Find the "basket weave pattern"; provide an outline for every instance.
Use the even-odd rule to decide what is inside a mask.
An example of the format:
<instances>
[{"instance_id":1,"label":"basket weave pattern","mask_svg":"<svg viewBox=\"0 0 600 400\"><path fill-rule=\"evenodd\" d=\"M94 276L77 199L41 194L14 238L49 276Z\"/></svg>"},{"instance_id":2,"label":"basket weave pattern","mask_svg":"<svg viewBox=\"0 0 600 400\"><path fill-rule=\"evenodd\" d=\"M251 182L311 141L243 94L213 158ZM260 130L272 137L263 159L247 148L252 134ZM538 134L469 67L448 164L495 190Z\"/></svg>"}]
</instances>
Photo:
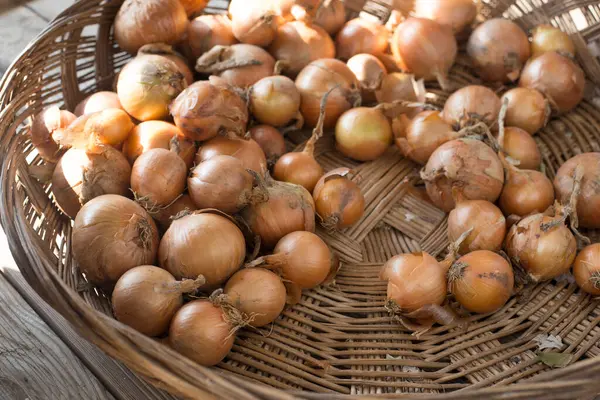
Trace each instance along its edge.
<instances>
[{"instance_id":1,"label":"basket weave pattern","mask_svg":"<svg viewBox=\"0 0 600 400\"><path fill-rule=\"evenodd\" d=\"M394 147L376 161L359 165L334 152L333 139L327 136L318 142L316 154L325 171L344 165L357 170L356 181L366 197L366 212L360 223L340 233L318 232L340 256L343 264L334 285L306 292L299 304L287 308L271 328L241 331L230 356L214 369L202 367L112 319L108 297L87 285L70 256L71 222L55 207L48 188L29 176L28 165L41 163L28 138L27 120L45 106L56 103L72 110L88 92L111 89L115 74L130 57L116 47L111 36L112 21L122 1L81 0L64 12L17 58L0 83L1 187L0 213L13 255L29 283L85 336L110 355L122 361L160 387L187 398L217 397L243 399L339 398L349 395L400 394L437 399L563 399L590 398L600 390L600 303L577 289L575 284L564 281L541 284L532 289L531 298L513 298L503 309L490 316L471 316L467 327L437 327L417 337L393 322L383 308L387 284L377 279L382 263L397 253L424 250L435 256L442 255L447 245L446 216L402 183L416 176L416 165L400 156ZM572 35L590 84L589 96L576 110L553 120L536 138L542 152L544 169L550 178L564 161L581 152L600 151L600 111L594 104L595 89L600 86L600 65L594 56L600 53L600 5L593 0L486 0L479 19L503 16L513 19L527 30L538 23L551 21ZM536 359L536 344L532 339L543 332L561 336L565 345L560 351L572 355L568 367L553 370ZM389 15L388 0L346 0L349 17L355 17L361 10L385 21ZM455 88L480 81L471 74L465 56L461 55L449 78ZM430 102L442 106L448 95L435 85L428 85ZM290 150L301 146L307 137L302 131L287 138ZM205 13L225 12L227 1L212 1ZM579 18L586 27L578 32L573 18ZM585 232L598 241L600 232Z\"/></svg>"}]
</instances>

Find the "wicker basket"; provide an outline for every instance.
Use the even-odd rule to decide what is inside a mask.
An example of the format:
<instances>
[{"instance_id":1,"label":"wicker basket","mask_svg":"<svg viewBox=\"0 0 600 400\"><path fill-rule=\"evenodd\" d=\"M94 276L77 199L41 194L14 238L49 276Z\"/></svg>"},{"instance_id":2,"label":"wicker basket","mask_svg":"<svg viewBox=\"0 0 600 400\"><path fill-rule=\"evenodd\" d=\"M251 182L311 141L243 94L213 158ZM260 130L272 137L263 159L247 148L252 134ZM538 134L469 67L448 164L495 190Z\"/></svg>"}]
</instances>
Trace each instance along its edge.
<instances>
[{"instance_id":1,"label":"wicker basket","mask_svg":"<svg viewBox=\"0 0 600 400\"><path fill-rule=\"evenodd\" d=\"M121 0L81 0L65 11L17 58L0 83L0 121L2 169L1 215L12 253L28 282L86 338L160 387L187 398L277 399L341 398L350 395L380 395L443 399L583 399L600 392L600 304L565 280L536 286L530 300L513 299L501 310L490 316L472 316L468 328L437 327L417 338L391 321L382 308L386 287L377 277L381 264L394 254L422 249L438 256L447 247L445 215L400 183L415 172L415 166L392 150L374 162L358 165L340 156L326 138L318 143L318 160L328 170L342 165L356 167L366 199L366 216L355 226L337 235L320 232L344 262L335 286L307 291L298 305L287 309L270 330L241 330L231 355L216 368L204 368L112 319L108 297L86 285L70 255L71 222L56 209L48 188L29 176L28 165L40 163L28 137L28 119L48 104L59 104L71 110L90 91L110 89L116 72L130 58L116 47L111 36L111 26ZM593 105L594 85L600 85L600 66L592 54L600 33L600 6L593 0L484 0L480 19L504 15L527 29L538 23L551 21L572 34L592 90L579 108L551 122L537 138L546 172L551 178L560 164L577 153L600 150L600 110ZM536 359L534 337L542 333L560 335L566 345L561 351L572 355L568 367L552 369ZM345 1L351 17L362 10L385 22L390 12L385 0ZM462 56L450 75L455 87L477 82ZM432 102L441 105L448 95L433 85L429 87ZM225 12L227 1L212 1L206 13ZM289 138L292 148L307 138L302 134ZM574 19L584 26L578 31ZM597 239L599 232L587 232Z\"/></svg>"}]
</instances>

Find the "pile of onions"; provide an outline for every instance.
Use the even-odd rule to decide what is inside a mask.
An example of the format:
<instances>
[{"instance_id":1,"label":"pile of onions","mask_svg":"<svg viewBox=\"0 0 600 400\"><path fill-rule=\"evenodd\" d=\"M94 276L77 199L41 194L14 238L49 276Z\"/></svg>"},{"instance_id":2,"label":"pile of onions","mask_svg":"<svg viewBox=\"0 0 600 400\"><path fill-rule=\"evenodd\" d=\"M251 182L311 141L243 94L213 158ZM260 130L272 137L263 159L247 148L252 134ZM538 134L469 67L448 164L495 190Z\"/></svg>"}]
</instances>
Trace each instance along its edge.
<instances>
[{"instance_id":1,"label":"pile of onions","mask_svg":"<svg viewBox=\"0 0 600 400\"><path fill-rule=\"evenodd\" d=\"M89 149L69 149L63 156L57 164L52 175L52 193L60 209L71 218L75 218L82 206L95 197L110 194L125 196L129 196L129 185L131 170L129 163L122 153L110 146L99 145Z\"/></svg>"},{"instance_id":2,"label":"pile of onions","mask_svg":"<svg viewBox=\"0 0 600 400\"><path fill-rule=\"evenodd\" d=\"M108 91L101 91L90 95L80 102L76 107L74 113L78 117L86 114L90 114L112 108L123 109L119 100L117 93Z\"/></svg>"},{"instance_id":3,"label":"pile of onions","mask_svg":"<svg viewBox=\"0 0 600 400\"><path fill-rule=\"evenodd\" d=\"M453 93L448 99L444 105L443 116L447 123L451 124L457 130L465 127L474 125L482 121L489 126L493 125L498 119L502 104L498 96L490 89L486 87L478 85L471 85L462 88Z\"/></svg>"},{"instance_id":4,"label":"pile of onions","mask_svg":"<svg viewBox=\"0 0 600 400\"><path fill-rule=\"evenodd\" d=\"M112 307L115 318L140 332L149 336L159 336L166 332L173 317L183 304L183 294L195 291L204 284L204 277L193 280L177 281L167 270L149 265L142 265L129 270L119 278L112 293Z\"/></svg>"},{"instance_id":5,"label":"pile of onions","mask_svg":"<svg viewBox=\"0 0 600 400\"><path fill-rule=\"evenodd\" d=\"M467 46L467 52L477 73L482 79L492 82L505 82L516 81L519 77L522 67L529 58L531 54L529 40L525 32L516 24L508 19L500 18L494 18L486 21L475 29L469 39Z\"/></svg>"},{"instance_id":6,"label":"pile of onions","mask_svg":"<svg viewBox=\"0 0 600 400\"><path fill-rule=\"evenodd\" d=\"M283 182L276 181L267 176L265 181L265 185L268 192L268 201L248 206L242 210L241 215L252 231L260 237L263 248L270 249L274 247L281 238L290 233L298 231L305 231L314 232L315 226L315 207L313 199L309 192L301 186Z\"/></svg>"},{"instance_id":7,"label":"pile of onions","mask_svg":"<svg viewBox=\"0 0 600 400\"><path fill-rule=\"evenodd\" d=\"M178 43L187 30L188 22L186 10L179 0L126 0L120 8L115 18L114 25L114 35L119 47L133 55L144 45L155 43L164 43L172 45Z\"/></svg>"},{"instance_id":8,"label":"pile of onions","mask_svg":"<svg viewBox=\"0 0 600 400\"><path fill-rule=\"evenodd\" d=\"M244 260L246 253L245 239L241 231L228 217L208 211L197 211L174 220L160 242L158 257L159 265L167 270L178 279L186 278L194 279L201 275L205 277L207 289L214 289L223 283L240 268Z\"/></svg>"},{"instance_id":9,"label":"pile of onions","mask_svg":"<svg viewBox=\"0 0 600 400\"><path fill-rule=\"evenodd\" d=\"M178 128L190 139L199 141L211 139L221 133L244 137L249 116L245 101L228 84L218 77L210 77L209 81L197 81L179 94L170 106L170 111Z\"/></svg>"},{"instance_id":10,"label":"pile of onions","mask_svg":"<svg viewBox=\"0 0 600 400\"><path fill-rule=\"evenodd\" d=\"M269 48L269 53L279 61L284 62L285 69L284 72L288 75L293 77L299 74L301 70L315 60L334 58L335 54L335 45L328 33L319 26L301 21L292 21L282 25L277 29L276 36Z\"/></svg>"},{"instance_id":11,"label":"pile of onions","mask_svg":"<svg viewBox=\"0 0 600 400\"><path fill-rule=\"evenodd\" d=\"M556 52L574 58L576 53L576 49L574 44L568 34L551 25L543 24L537 26L532 32L531 49L532 57L534 58L547 52Z\"/></svg>"},{"instance_id":12,"label":"pile of onions","mask_svg":"<svg viewBox=\"0 0 600 400\"><path fill-rule=\"evenodd\" d=\"M347 63L348 68L352 71L358 80L361 88L362 101L365 103L371 103L376 101L375 93L381 86L383 80L387 74L387 70L381 61L376 57L370 54L357 54L349 59Z\"/></svg>"},{"instance_id":13,"label":"pile of onions","mask_svg":"<svg viewBox=\"0 0 600 400\"><path fill-rule=\"evenodd\" d=\"M576 258L573 267L573 274L578 285L582 290L594 296L600 296L600 244L596 243L588 246L583 249Z\"/></svg>"},{"instance_id":14,"label":"pile of onions","mask_svg":"<svg viewBox=\"0 0 600 400\"><path fill-rule=\"evenodd\" d=\"M425 87L423 81L415 81L414 76L409 74L405 74L400 72L394 72L384 76L380 86L375 92L377 102L382 103L391 103L400 101L425 103ZM411 118L419 112L420 108L410 107L405 107L403 111L407 116Z\"/></svg>"},{"instance_id":15,"label":"pile of onions","mask_svg":"<svg viewBox=\"0 0 600 400\"><path fill-rule=\"evenodd\" d=\"M263 177L267 170L267 163L265 155L258 143L251 139L247 140L239 139L231 139L226 137L218 136L202 144L199 149L195 159L197 165L217 155L229 155L241 161L244 168L252 170Z\"/></svg>"},{"instance_id":16,"label":"pile of onions","mask_svg":"<svg viewBox=\"0 0 600 400\"><path fill-rule=\"evenodd\" d=\"M537 90L544 94L549 101L553 109L559 113L570 111L578 105L583 98L585 85L585 75L582 69L574 62L570 59L555 52L547 52L530 61L525 67L522 72L519 86Z\"/></svg>"},{"instance_id":17,"label":"pile of onions","mask_svg":"<svg viewBox=\"0 0 600 400\"><path fill-rule=\"evenodd\" d=\"M268 125L257 125L250 129L249 133L251 137L260 147L263 151L266 157L268 166L270 167L274 166L277 161L282 155L286 153L286 144L283 135L276 129Z\"/></svg>"},{"instance_id":18,"label":"pile of onions","mask_svg":"<svg viewBox=\"0 0 600 400\"><path fill-rule=\"evenodd\" d=\"M187 33L187 39L186 44L189 49L191 58L196 60L203 54L218 45L229 46L238 43L232 32L231 21L226 15L201 15L192 20L189 25Z\"/></svg>"},{"instance_id":19,"label":"pile of onions","mask_svg":"<svg viewBox=\"0 0 600 400\"><path fill-rule=\"evenodd\" d=\"M313 192L316 211L322 222L323 226L329 229L338 230L351 226L360 220L364 213L365 205L365 199L358 185L349 179L350 170L347 168L339 168L326 173L318 182Z\"/></svg>"},{"instance_id":20,"label":"pile of onions","mask_svg":"<svg viewBox=\"0 0 600 400\"><path fill-rule=\"evenodd\" d=\"M152 216L164 233L168 229L176 216L180 213L184 211L188 212L192 212L197 209L196 205L188 194L184 194L179 197L173 202L169 206L161 208L155 213Z\"/></svg>"},{"instance_id":21,"label":"pile of onions","mask_svg":"<svg viewBox=\"0 0 600 400\"><path fill-rule=\"evenodd\" d=\"M58 130L67 128L77 117L68 111L62 110L55 106L45 109L33 118L30 131L32 144L36 147L41 157L46 161L51 162L55 162L59 159L61 152L59 146L53 138L53 133Z\"/></svg>"},{"instance_id":22,"label":"pile of onions","mask_svg":"<svg viewBox=\"0 0 600 400\"><path fill-rule=\"evenodd\" d=\"M219 76L232 86L242 87L247 88L260 80L273 74L275 66L275 61L272 56L263 49L257 46L246 44L235 44L230 46L216 46L201 56L197 61L195 67L196 71L201 73Z\"/></svg>"},{"instance_id":23,"label":"pile of onions","mask_svg":"<svg viewBox=\"0 0 600 400\"><path fill-rule=\"evenodd\" d=\"M582 173L581 189L576 201L577 203L576 209L580 227L595 229L600 228L600 153L583 153L570 159L561 166L557 172L554 180L554 184L557 200L564 204L568 201L574 189L575 183L575 173L579 167Z\"/></svg>"},{"instance_id":24,"label":"pile of onions","mask_svg":"<svg viewBox=\"0 0 600 400\"><path fill-rule=\"evenodd\" d=\"M519 162L518 167L522 169L527 169L536 170L540 168L541 164L541 153L535 141L527 131L516 127L505 127L501 146L505 154L514 160Z\"/></svg>"},{"instance_id":25,"label":"pile of onions","mask_svg":"<svg viewBox=\"0 0 600 400\"><path fill-rule=\"evenodd\" d=\"M112 285L128 270L141 265L150 265L154 263L158 246L159 235L152 219L146 211L134 201L118 195L104 195L94 198L85 204L75 218L72 237L72 253L81 271L89 282L100 286Z\"/></svg>"},{"instance_id":26,"label":"pile of onions","mask_svg":"<svg viewBox=\"0 0 600 400\"><path fill-rule=\"evenodd\" d=\"M502 163L494 151L489 147L480 141L472 139L457 139L444 144L434 151L421 174L421 176L425 182L427 192L432 202L438 207L447 212L451 211L455 206L452 190L455 186L460 187L465 198L471 200L486 200L494 203L500 195L504 182L504 172Z\"/></svg>"},{"instance_id":27,"label":"pile of onions","mask_svg":"<svg viewBox=\"0 0 600 400\"><path fill-rule=\"evenodd\" d=\"M138 56L145 55L157 55L162 56L172 61L177 65L179 70L184 77L188 86L194 82L194 76L186 58L175 51L172 46L161 43L155 43L142 46L137 53Z\"/></svg>"},{"instance_id":28,"label":"pile of onions","mask_svg":"<svg viewBox=\"0 0 600 400\"><path fill-rule=\"evenodd\" d=\"M535 170L523 169L519 169L506 162L506 180L501 194L499 200L499 205L505 215L514 215L522 217L535 213L542 213L548 209L554 203L555 197L552 182L541 172Z\"/></svg>"},{"instance_id":29,"label":"pile of onions","mask_svg":"<svg viewBox=\"0 0 600 400\"><path fill-rule=\"evenodd\" d=\"M538 91L534 89L524 88L515 88L506 92L501 99L502 102L508 101L505 119L505 125L520 128L533 135L545 126L549 120L551 115L551 108L547 99Z\"/></svg>"},{"instance_id":30,"label":"pile of onions","mask_svg":"<svg viewBox=\"0 0 600 400\"><path fill-rule=\"evenodd\" d=\"M336 149L341 153L346 156L359 161L368 161L373 160L381 156L389 148L392 143L393 139L392 129L389 121L381 110L377 108L358 107L344 112L339 118L336 124L335 129Z\"/></svg>"},{"instance_id":31,"label":"pile of onions","mask_svg":"<svg viewBox=\"0 0 600 400\"><path fill-rule=\"evenodd\" d=\"M248 4L248 2L232 1L229 8L232 24L232 31L237 40L243 43L264 47L268 46L274 40L276 36L279 19L273 7L274 1L254 1Z\"/></svg>"},{"instance_id":32,"label":"pile of onions","mask_svg":"<svg viewBox=\"0 0 600 400\"><path fill-rule=\"evenodd\" d=\"M491 202L484 200L465 200L455 195L457 203L455 208L451 211L448 217L448 238L452 243L457 241L466 232L471 231L462 242L458 250L459 254L466 254L470 252L480 250L499 251L502 247L503 242L507 232L506 220L500 209Z\"/></svg>"},{"instance_id":33,"label":"pile of onions","mask_svg":"<svg viewBox=\"0 0 600 400\"><path fill-rule=\"evenodd\" d=\"M174 125L170 123L162 121L147 121L141 123L134 128L123 145L123 153L132 165L140 155L152 149L159 148L170 149L173 140L177 141L178 152L179 156L184 160L188 168L192 166L196 152L196 148L193 141L185 137L179 129Z\"/></svg>"},{"instance_id":34,"label":"pile of onions","mask_svg":"<svg viewBox=\"0 0 600 400\"><path fill-rule=\"evenodd\" d=\"M401 66L402 70L412 73L419 78L427 80L437 80L444 89L448 86L447 79L448 72L454 63L457 55L457 43L452 31L449 27L428 19L411 17L398 25L391 40L390 46L396 62Z\"/></svg>"},{"instance_id":35,"label":"pile of onions","mask_svg":"<svg viewBox=\"0 0 600 400\"><path fill-rule=\"evenodd\" d=\"M462 257L454 263L448 272L449 282L449 289L459 303L469 311L477 313L490 313L498 310L506 303L513 293L514 287L514 275L511 265L501 256L491 251L485 250L477 250Z\"/></svg>"},{"instance_id":36,"label":"pile of onions","mask_svg":"<svg viewBox=\"0 0 600 400\"><path fill-rule=\"evenodd\" d=\"M281 313L285 307L286 299L286 289L280 277L274 273L266 269L260 268L246 268L235 273L228 281L224 288L224 293L231 304L240 311L250 317L249 325L255 327L259 327L267 325L274 321Z\"/></svg>"},{"instance_id":37,"label":"pile of onions","mask_svg":"<svg viewBox=\"0 0 600 400\"><path fill-rule=\"evenodd\" d=\"M188 16L192 16L192 15L201 11L206 7L209 1L207 0L179 0L180 2L184 7Z\"/></svg>"},{"instance_id":38,"label":"pile of onions","mask_svg":"<svg viewBox=\"0 0 600 400\"><path fill-rule=\"evenodd\" d=\"M132 116L141 121L163 119L169 115L169 105L187 86L185 79L178 66L172 61L164 57L156 55L144 55L135 58L125 65L118 77L117 88L118 97L123 108Z\"/></svg>"},{"instance_id":39,"label":"pile of onions","mask_svg":"<svg viewBox=\"0 0 600 400\"><path fill-rule=\"evenodd\" d=\"M321 27L331 35L335 35L342 27L346 21L346 12L344 4L342 0L332 0L328 1L323 1L318 8L313 22Z\"/></svg>"},{"instance_id":40,"label":"pile of onions","mask_svg":"<svg viewBox=\"0 0 600 400\"><path fill-rule=\"evenodd\" d=\"M476 3L472 0L416 0L413 11L415 17L431 19L443 25L450 26L454 33L460 33L473 23L477 15L478 10Z\"/></svg>"},{"instance_id":41,"label":"pile of onions","mask_svg":"<svg viewBox=\"0 0 600 400\"><path fill-rule=\"evenodd\" d=\"M326 106L324 125L325 129L333 128L341 114L353 107L360 105L360 89L358 80L345 63L335 59L321 59L311 63L304 68L297 77L295 83L301 95L301 103L300 110L308 127L316 127L320 113L320 105L323 97L334 88L338 88L330 93Z\"/></svg>"},{"instance_id":42,"label":"pile of onions","mask_svg":"<svg viewBox=\"0 0 600 400\"><path fill-rule=\"evenodd\" d=\"M336 56L340 59L347 60L356 55L361 53L376 54L384 53L388 47L389 33L384 26L370 20L360 18L356 18L347 22L338 33L335 40L336 48Z\"/></svg>"},{"instance_id":43,"label":"pile of onions","mask_svg":"<svg viewBox=\"0 0 600 400\"><path fill-rule=\"evenodd\" d=\"M261 123L278 127L282 127L287 125L295 119L303 119L299 113L301 97L299 92L294 83L290 78L283 76L269 76L258 81L252 87L249 96L249 103L250 109L254 117Z\"/></svg>"}]
</instances>

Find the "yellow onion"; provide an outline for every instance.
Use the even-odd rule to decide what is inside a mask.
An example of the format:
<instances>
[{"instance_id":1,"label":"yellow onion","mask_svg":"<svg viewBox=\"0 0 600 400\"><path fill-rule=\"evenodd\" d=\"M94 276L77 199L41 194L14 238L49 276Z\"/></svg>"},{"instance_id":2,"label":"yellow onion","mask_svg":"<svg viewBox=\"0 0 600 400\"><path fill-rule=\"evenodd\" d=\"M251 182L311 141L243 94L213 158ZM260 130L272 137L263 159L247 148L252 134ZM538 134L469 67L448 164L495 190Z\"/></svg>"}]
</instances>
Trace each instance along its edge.
<instances>
[{"instance_id":1,"label":"yellow onion","mask_svg":"<svg viewBox=\"0 0 600 400\"><path fill-rule=\"evenodd\" d=\"M280 21L273 7L273 1L267 0L255 1L241 3L234 1L230 2L229 12L232 23L232 31L234 35L240 42L254 45L264 47L268 46L274 39L276 35L278 25Z\"/></svg>"},{"instance_id":2,"label":"yellow onion","mask_svg":"<svg viewBox=\"0 0 600 400\"><path fill-rule=\"evenodd\" d=\"M500 144L505 154L514 160L519 162L518 167L521 169L527 169L536 170L540 168L541 164L541 153L535 141L527 131L516 127L506 127L504 130L503 142Z\"/></svg>"},{"instance_id":3,"label":"yellow onion","mask_svg":"<svg viewBox=\"0 0 600 400\"><path fill-rule=\"evenodd\" d=\"M414 75L398 72L392 72L383 77L380 87L375 92L376 99L380 103L392 103L396 101L417 102L425 103L425 87L422 81L415 81ZM413 117L422 110L417 107L405 107L402 111L409 117Z\"/></svg>"},{"instance_id":4,"label":"yellow onion","mask_svg":"<svg viewBox=\"0 0 600 400\"><path fill-rule=\"evenodd\" d=\"M361 88L361 94L363 102L368 103L374 102L376 99L375 91L381 87L383 80L387 74L387 70L381 61L376 57L370 54L358 54L347 60L347 65L359 81Z\"/></svg>"},{"instance_id":5,"label":"yellow onion","mask_svg":"<svg viewBox=\"0 0 600 400\"><path fill-rule=\"evenodd\" d=\"M87 150L81 149L69 149L58 162L52 176L52 193L60 209L71 218L75 218L82 206L94 198L102 195L111 194L129 196L129 182L131 174L131 167L121 152L109 146L100 145Z\"/></svg>"},{"instance_id":6,"label":"yellow onion","mask_svg":"<svg viewBox=\"0 0 600 400\"><path fill-rule=\"evenodd\" d=\"M308 142L303 151L287 153L281 156L274 166L273 171L273 177L278 180L303 186L311 193L318 181L325 172L314 156L314 142Z\"/></svg>"},{"instance_id":7,"label":"yellow onion","mask_svg":"<svg viewBox=\"0 0 600 400\"><path fill-rule=\"evenodd\" d=\"M192 212L197 209L196 205L188 194L184 194L175 201L165 208L161 208L158 212L154 213L152 216L164 233L170 226L176 216L180 213L184 211L188 212Z\"/></svg>"},{"instance_id":8,"label":"yellow onion","mask_svg":"<svg viewBox=\"0 0 600 400\"><path fill-rule=\"evenodd\" d=\"M470 252L480 250L499 251L502 247L503 242L507 232L506 220L500 209L491 202L484 200L458 200L456 206L450 213L448 217L448 237L451 242L455 242L466 232L471 231L468 235L462 242L458 250L460 254L466 254Z\"/></svg>"},{"instance_id":9,"label":"yellow onion","mask_svg":"<svg viewBox=\"0 0 600 400\"><path fill-rule=\"evenodd\" d=\"M197 165L217 155L228 155L240 160L245 168L252 170L263 177L267 169L267 163L265 155L260 146L253 140L232 139L225 137L218 136L202 144L199 149L195 160Z\"/></svg>"},{"instance_id":10,"label":"yellow onion","mask_svg":"<svg viewBox=\"0 0 600 400\"><path fill-rule=\"evenodd\" d=\"M560 29L548 24L542 24L533 29L531 43L531 52L533 58L545 53L554 51L571 57L575 57L576 51L575 45L567 33L561 31Z\"/></svg>"},{"instance_id":11,"label":"yellow onion","mask_svg":"<svg viewBox=\"0 0 600 400\"><path fill-rule=\"evenodd\" d=\"M202 11L207 5L209 1L210 0L179 0L180 2L183 6L188 16L191 16L197 13Z\"/></svg>"},{"instance_id":12,"label":"yellow onion","mask_svg":"<svg viewBox=\"0 0 600 400\"><path fill-rule=\"evenodd\" d=\"M441 24L450 26L455 34L463 31L474 22L478 12L476 4L474 0L416 0L414 6L413 12L416 17L431 19Z\"/></svg>"},{"instance_id":13,"label":"yellow onion","mask_svg":"<svg viewBox=\"0 0 600 400\"><path fill-rule=\"evenodd\" d=\"M546 125L550 118L551 114L551 109L548 100L538 91L534 89L524 88L519 87L509 90L502 96L501 101L508 102L505 119L505 125L520 128L533 135Z\"/></svg>"},{"instance_id":14,"label":"yellow onion","mask_svg":"<svg viewBox=\"0 0 600 400\"><path fill-rule=\"evenodd\" d=\"M76 107L74 113L78 117L87 114L91 114L108 109L123 109L119 100L117 93L108 91L101 91L90 95L80 102Z\"/></svg>"},{"instance_id":15,"label":"yellow onion","mask_svg":"<svg viewBox=\"0 0 600 400\"><path fill-rule=\"evenodd\" d=\"M337 168L323 175L316 185L313 194L317 214L326 228L339 230L351 226L360 220L364 213L365 205L365 199L358 185L348 178L350 171L348 168Z\"/></svg>"},{"instance_id":16,"label":"yellow onion","mask_svg":"<svg viewBox=\"0 0 600 400\"><path fill-rule=\"evenodd\" d=\"M180 72L184 77L187 85L194 83L194 76L192 70L191 70L187 60L180 54L175 51L172 46L161 43L154 43L142 46L137 54L138 56L143 55L157 55L162 56L174 62L177 66Z\"/></svg>"},{"instance_id":17,"label":"yellow onion","mask_svg":"<svg viewBox=\"0 0 600 400\"><path fill-rule=\"evenodd\" d=\"M226 15L200 15L190 22L187 33L187 45L191 54L190 55L193 60L198 59L203 54L218 45L229 46L238 42L232 32L231 21Z\"/></svg>"},{"instance_id":18,"label":"yellow onion","mask_svg":"<svg viewBox=\"0 0 600 400\"><path fill-rule=\"evenodd\" d=\"M283 76L270 76L262 79L255 83L252 87L249 96L249 103L250 109L253 115L259 122L276 127L283 127L299 117L300 102L301 100L300 94L294 83L290 78Z\"/></svg>"},{"instance_id":19,"label":"yellow onion","mask_svg":"<svg viewBox=\"0 0 600 400\"><path fill-rule=\"evenodd\" d=\"M522 217L535 213L542 213L548 209L554 202L555 198L552 183L544 174L538 171L525 169L518 169L511 165L508 165L505 184L499 199L499 205L505 215L516 215Z\"/></svg>"},{"instance_id":20,"label":"yellow onion","mask_svg":"<svg viewBox=\"0 0 600 400\"><path fill-rule=\"evenodd\" d=\"M257 125L250 129L249 133L251 137L260 147L263 151L266 157L268 166L270 167L274 166L277 161L282 155L286 153L286 144L283 135L276 129L268 125Z\"/></svg>"},{"instance_id":21,"label":"yellow onion","mask_svg":"<svg viewBox=\"0 0 600 400\"><path fill-rule=\"evenodd\" d=\"M32 143L36 148L41 157L46 161L51 162L55 162L60 158L61 152L59 146L53 138L53 133L57 130L67 128L77 117L68 111L62 110L55 106L45 109L33 118L30 131Z\"/></svg>"},{"instance_id":22,"label":"yellow onion","mask_svg":"<svg viewBox=\"0 0 600 400\"><path fill-rule=\"evenodd\" d=\"M120 47L131 54L135 54L143 45L157 43L176 44L185 33L188 25L186 10L179 0L126 0L122 5L115 18L114 25L114 33L115 39Z\"/></svg>"},{"instance_id":23,"label":"yellow onion","mask_svg":"<svg viewBox=\"0 0 600 400\"><path fill-rule=\"evenodd\" d=\"M339 118L336 124L335 129L336 149L346 156L361 161L368 161L376 159L380 156L389 148L392 143L393 137L391 125L385 115L379 109L375 108L358 107L344 112Z\"/></svg>"},{"instance_id":24,"label":"yellow onion","mask_svg":"<svg viewBox=\"0 0 600 400\"><path fill-rule=\"evenodd\" d=\"M573 274L578 285L583 291L594 296L600 296L600 244L596 243L588 246L583 249L576 258L573 267Z\"/></svg>"},{"instance_id":25,"label":"yellow onion","mask_svg":"<svg viewBox=\"0 0 600 400\"><path fill-rule=\"evenodd\" d=\"M119 99L124 109L132 116L141 121L167 118L169 112L169 105L187 86L185 79L178 66L172 61L164 57L156 55L143 55L135 58L125 65L118 78L117 91Z\"/></svg>"},{"instance_id":26,"label":"yellow onion","mask_svg":"<svg viewBox=\"0 0 600 400\"><path fill-rule=\"evenodd\" d=\"M370 20L359 18L355 18L346 23L337 34L335 42L336 46L336 57L346 61L355 55L363 53L374 54L384 53L388 47L389 34L383 25L377 23Z\"/></svg>"},{"instance_id":27,"label":"yellow onion","mask_svg":"<svg viewBox=\"0 0 600 400\"><path fill-rule=\"evenodd\" d=\"M146 211L134 201L118 195L107 194L97 197L86 203L78 213L74 223L72 237L72 253L81 271L90 283L103 286L114 284L125 272L137 266L154 264L159 239L156 227L152 219Z\"/></svg>"},{"instance_id":28,"label":"yellow onion","mask_svg":"<svg viewBox=\"0 0 600 400\"><path fill-rule=\"evenodd\" d=\"M344 4L342 0L333 0L329 1L323 1L317 10L313 22L321 27L331 35L335 35L342 27L346 21L346 12Z\"/></svg>"},{"instance_id":29,"label":"yellow onion","mask_svg":"<svg viewBox=\"0 0 600 400\"><path fill-rule=\"evenodd\" d=\"M483 122L489 126L493 125L498 119L501 107L501 103L499 97L490 89L486 87L478 85L471 85L462 88L453 93L445 103L443 113L443 118L457 130L481 122Z\"/></svg>"},{"instance_id":30,"label":"yellow onion","mask_svg":"<svg viewBox=\"0 0 600 400\"><path fill-rule=\"evenodd\" d=\"M192 280L202 274L206 279L206 288L217 288L241 267L246 253L246 249L244 237L241 231L229 218L209 212L196 211L178 219L174 220L160 242L158 254L159 265L167 270L178 279L187 278Z\"/></svg>"}]
</instances>

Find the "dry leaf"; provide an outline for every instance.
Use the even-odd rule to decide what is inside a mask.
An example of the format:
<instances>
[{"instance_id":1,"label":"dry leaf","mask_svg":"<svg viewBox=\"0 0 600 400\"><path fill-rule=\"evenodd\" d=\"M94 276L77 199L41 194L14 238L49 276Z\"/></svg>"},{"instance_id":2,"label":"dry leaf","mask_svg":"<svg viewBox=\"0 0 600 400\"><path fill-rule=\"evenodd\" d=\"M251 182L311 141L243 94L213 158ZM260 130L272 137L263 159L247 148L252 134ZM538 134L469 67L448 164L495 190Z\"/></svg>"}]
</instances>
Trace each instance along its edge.
<instances>
[{"instance_id":1,"label":"dry leaf","mask_svg":"<svg viewBox=\"0 0 600 400\"><path fill-rule=\"evenodd\" d=\"M538 344L538 350L551 349L561 349L564 345L560 336L556 336L547 334L541 334L532 339Z\"/></svg>"}]
</instances>

